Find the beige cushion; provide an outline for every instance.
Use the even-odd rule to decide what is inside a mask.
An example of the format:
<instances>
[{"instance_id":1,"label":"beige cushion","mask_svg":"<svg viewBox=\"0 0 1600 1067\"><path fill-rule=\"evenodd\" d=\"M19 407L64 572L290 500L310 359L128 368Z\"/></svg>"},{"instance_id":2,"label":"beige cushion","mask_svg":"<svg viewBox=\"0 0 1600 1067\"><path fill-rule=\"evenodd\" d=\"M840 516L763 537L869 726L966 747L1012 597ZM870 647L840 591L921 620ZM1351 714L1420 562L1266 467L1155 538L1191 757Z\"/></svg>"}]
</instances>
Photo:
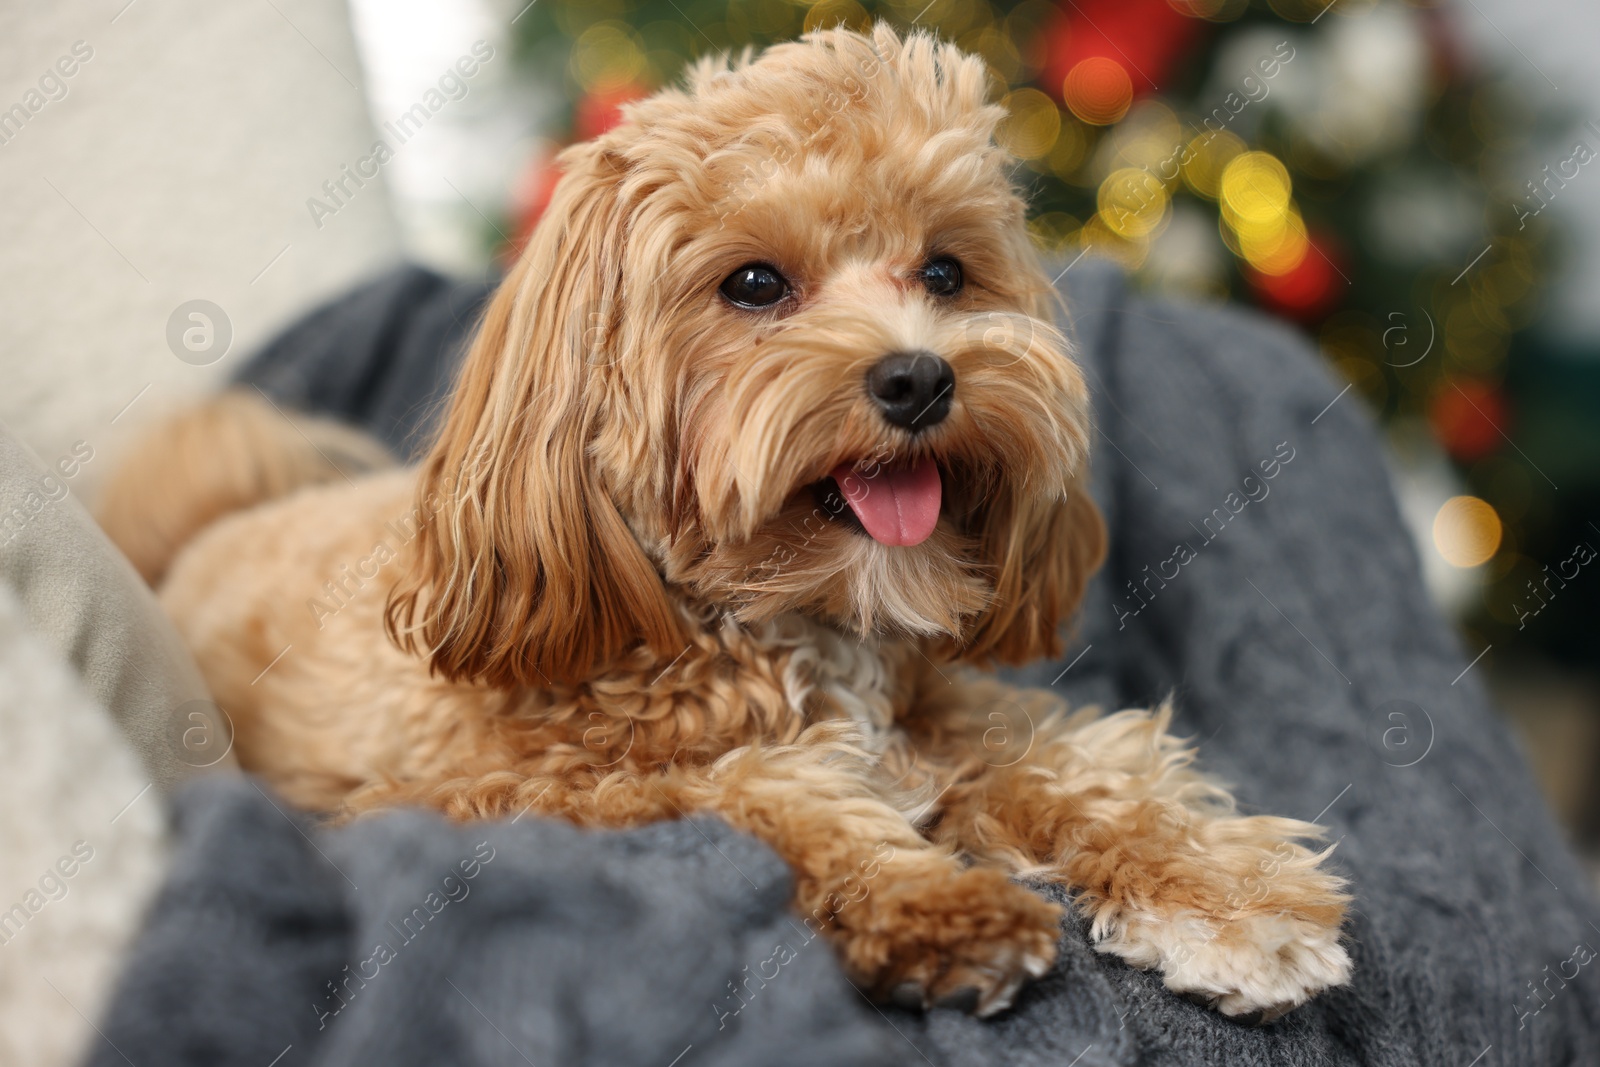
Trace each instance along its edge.
<instances>
[{"instance_id":1,"label":"beige cushion","mask_svg":"<svg viewBox=\"0 0 1600 1067\"><path fill-rule=\"evenodd\" d=\"M86 445L47 465L0 426L0 583L10 587L33 629L79 675L92 698L111 713L153 783L163 792L202 768L233 765L230 727L214 706L194 662L148 588L76 499L74 484L92 448Z\"/></svg>"},{"instance_id":2,"label":"beige cushion","mask_svg":"<svg viewBox=\"0 0 1600 1067\"><path fill-rule=\"evenodd\" d=\"M398 261L402 252L382 173L355 191L334 216L313 220L306 201L372 149L373 131L346 4L340 0L279 0L246 3L115 1L104 5L0 4L0 113L19 104L28 118L0 124L0 202L7 206L0 269L0 420L39 454L53 461L81 438L112 458L153 419L218 389L249 351L306 308ZM192 300L209 300L224 312L233 335L228 350L175 356L166 334L175 311ZM100 458L83 472L84 483L96 483L115 465Z\"/></svg>"}]
</instances>

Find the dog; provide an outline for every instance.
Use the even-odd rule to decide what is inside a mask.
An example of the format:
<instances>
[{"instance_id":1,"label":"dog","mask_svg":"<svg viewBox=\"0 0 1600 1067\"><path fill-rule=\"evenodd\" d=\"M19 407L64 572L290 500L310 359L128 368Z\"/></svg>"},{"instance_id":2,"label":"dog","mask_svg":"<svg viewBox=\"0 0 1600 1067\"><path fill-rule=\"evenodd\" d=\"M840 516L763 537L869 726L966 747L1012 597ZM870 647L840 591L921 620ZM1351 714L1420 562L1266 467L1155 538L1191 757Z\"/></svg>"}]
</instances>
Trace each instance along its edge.
<instances>
[{"instance_id":1,"label":"dog","mask_svg":"<svg viewBox=\"0 0 1600 1067\"><path fill-rule=\"evenodd\" d=\"M232 395L166 425L132 457L103 508L106 526L154 582L234 728L238 760L298 806L341 816L417 804L463 820L535 813L606 828L712 812L768 843L793 868L795 909L834 943L850 980L879 1001L997 1013L1054 963L1063 909L1015 880L1021 875L1068 888L1098 950L1161 973L1167 987L1241 1019L1270 1020L1351 974L1340 931L1349 898L1305 821L1237 814L1227 791L1198 772L1165 707L1105 715L1004 685L981 669L1060 654L1060 631L1105 552L1104 525L1086 490L1090 419L1086 385L1054 320L1057 298L1029 240L984 62L932 37L878 26L869 34L831 29L742 58L699 61L678 86L628 106L618 127L564 151L554 200L483 315L433 445L418 468L392 467L339 427L291 420L259 399Z\"/></svg>"}]
</instances>

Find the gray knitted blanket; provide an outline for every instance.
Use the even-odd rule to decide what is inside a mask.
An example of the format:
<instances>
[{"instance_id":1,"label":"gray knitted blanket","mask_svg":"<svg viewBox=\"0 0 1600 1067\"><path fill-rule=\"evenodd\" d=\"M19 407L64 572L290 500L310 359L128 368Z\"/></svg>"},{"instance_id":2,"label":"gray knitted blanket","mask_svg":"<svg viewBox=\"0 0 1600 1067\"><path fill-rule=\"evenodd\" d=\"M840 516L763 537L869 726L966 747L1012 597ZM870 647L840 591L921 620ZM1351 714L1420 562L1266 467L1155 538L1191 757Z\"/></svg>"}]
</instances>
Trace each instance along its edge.
<instances>
[{"instance_id":1,"label":"gray knitted blanket","mask_svg":"<svg viewBox=\"0 0 1600 1067\"><path fill-rule=\"evenodd\" d=\"M1112 557L1092 587L1066 658L1018 673L1073 700L1116 709L1176 696L1179 730L1200 742L1204 764L1235 783L1244 807L1328 824L1358 900L1347 930L1355 979L1268 1027L1243 1028L1165 992L1157 977L1092 953L1080 921L1064 926L1059 965L989 1022L940 1009L921 1016L870 1005L841 977L828 948L786 913L787 873L770 851L711 818L609 834L533 820L455 828L421 813L398 813L332 832L303 823L246 780L209 780L179 797L177 861L105 1019L94 1065L506 1064L689 1067L718 1064L1347 1065L1478 1067L1600 1063L1600 915L1470 661L1426 599L1368 417L1295 334L1229 310L1152 304L1129 293L1116 275L1083 263L1064 278L1097 408L1096 493L1112 530ZM288 403L349 416L398 445L414 440L447 380L460 337L480 296L412 270L326 309L261 354L244 375Z\"/></svg>"}]
</instances>

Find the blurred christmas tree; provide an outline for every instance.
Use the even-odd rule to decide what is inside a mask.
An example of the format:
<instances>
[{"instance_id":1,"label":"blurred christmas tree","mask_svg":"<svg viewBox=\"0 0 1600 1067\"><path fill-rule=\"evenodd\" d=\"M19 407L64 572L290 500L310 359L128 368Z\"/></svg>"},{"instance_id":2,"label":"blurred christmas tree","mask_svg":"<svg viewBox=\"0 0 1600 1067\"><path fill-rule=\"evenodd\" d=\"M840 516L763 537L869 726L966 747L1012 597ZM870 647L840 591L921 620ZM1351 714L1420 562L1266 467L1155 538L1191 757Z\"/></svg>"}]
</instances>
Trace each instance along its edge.
<instances>
[{"instance_id":1,"label":"blurred christmas tree","mask_svg":"<svg viewBox=\"0 0 1600 1067\"><path fill-rule=\"evenodd\" d=\"M671 80L696 55L762 46L822 25L866 26L874 19L928 28L987 58L1010 116L1000 136L1021 160L1038 244L1065 264L1090 250L1119 261L1143 284L1169 291L1244 300L1299 322L1398 437L1421 435L1434 455L1447 454L1476 502L1434 503L1436 551L1451 565L1480 579L1471 618L1482 639L1510 643L1543 562L1565 557L1577 527L1549 475L1515 440L1532 421L1508 391L1508 381L1530 396L1553 391L1525 353L1542 283L1551 268L1550 217L1539 217L1562 177L1527 165L1531 135L1554 118L1524 113L1520 94L1467 62L1449 3L1330 0L827 0L811 5L781 0L539 0L514 22L520 62L570 101L569 139L592 137L615 120L617 105ZM530 174L517 219L522 233L541 213L557 176L546 163ZM1593 426L1577 427L1591 449L1600 450Z\"/></svg>"}]
</instances>

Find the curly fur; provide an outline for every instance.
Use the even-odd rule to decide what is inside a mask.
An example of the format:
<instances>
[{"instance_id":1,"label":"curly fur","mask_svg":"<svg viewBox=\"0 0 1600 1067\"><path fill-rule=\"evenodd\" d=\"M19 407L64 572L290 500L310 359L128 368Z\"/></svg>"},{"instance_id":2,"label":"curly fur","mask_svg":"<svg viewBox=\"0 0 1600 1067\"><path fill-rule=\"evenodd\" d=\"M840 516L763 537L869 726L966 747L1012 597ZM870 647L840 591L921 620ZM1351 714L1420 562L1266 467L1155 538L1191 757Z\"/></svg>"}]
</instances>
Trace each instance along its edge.
<instances>
[{"instance_id":1,"label":"curly fur","mask_svg":"<svg viewBox=\"0 0 1600 1067\"><path fill-rule=\"evenodd\" d=\"M1338 940L1346 897L1300 841L1319 831L1292 820L1235 816L1225 791L1196 774L1164 711L1071 715L1049 694L1010 692L978 669L1059 652L1059 629L1104 553L1104 527L1084 488L1090 426L1085 383L1052 319L1053 289L1033 256L981 61L929 37L878 28L871 36L831 30L736 61L702 61L677 88L631 106L617 129L569 150L551 209L487 310L436 442L420 468L313 487L215 522L180 552L162 594L236 725L238 758L299 804L347 815L406 802L473 819L536 811L591 825L628 825L708 808L770 843L795 868L797 909L835 939L850 975L876 996L998 1010L1054 960L1060 910L1009 879L1038 874L1075 889L1100 946L1233 1014L1276 1014L1349 974ZM915 547L886 547L817 506L812 489L838 466L933 459L943 475L944 503L934 535ZM884 422L862 384L867 369L887 351L935 351L958 380L948 418L914 435ZM792 298L765 312L739 310L717 295L722 278L752 260L773 264L793 283ZM999 700L1024 709L1032 742L1012 760L989 759L989 709ZM917 272L934 255L959 259L968 284L955 296L930 297ZM124 476L157 479L160 462Z\"/></svg>"}]
</instances>

